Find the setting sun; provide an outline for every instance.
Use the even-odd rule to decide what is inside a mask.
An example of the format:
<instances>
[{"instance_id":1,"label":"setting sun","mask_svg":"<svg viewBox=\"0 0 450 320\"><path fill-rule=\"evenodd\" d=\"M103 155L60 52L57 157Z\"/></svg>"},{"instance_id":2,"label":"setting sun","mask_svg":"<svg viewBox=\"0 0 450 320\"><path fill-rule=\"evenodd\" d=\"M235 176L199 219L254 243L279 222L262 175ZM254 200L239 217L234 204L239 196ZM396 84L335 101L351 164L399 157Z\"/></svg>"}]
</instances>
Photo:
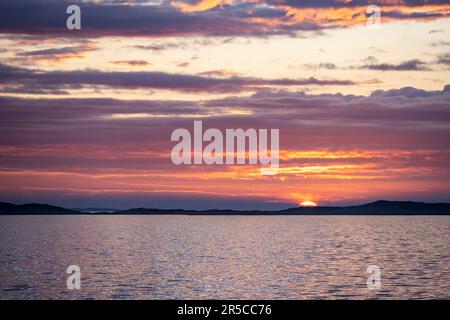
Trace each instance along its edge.
<instances>
[{"instance_id":1,"label":"setting sun","mask_svg":"<svg viewBox=\"0 0 450 320\"><path fill-rule=\"evenodd\" d=\"M315 207L318 205L314 202L310 201L305 201L299 204L301 205L299 206L304 207Z\"/></svg>"}]
</instances>

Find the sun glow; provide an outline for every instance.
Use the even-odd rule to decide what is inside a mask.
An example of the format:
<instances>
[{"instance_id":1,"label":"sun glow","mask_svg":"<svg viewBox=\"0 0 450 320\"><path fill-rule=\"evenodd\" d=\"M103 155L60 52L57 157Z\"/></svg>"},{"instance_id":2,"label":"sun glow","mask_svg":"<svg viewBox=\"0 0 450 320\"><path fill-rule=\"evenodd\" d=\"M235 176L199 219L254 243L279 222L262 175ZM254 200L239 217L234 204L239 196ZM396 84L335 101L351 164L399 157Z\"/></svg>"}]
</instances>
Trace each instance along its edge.
<instances>
[{"instance_id":1,"label":"sun glow","mask_svg":"<svg viewBox=\"0 0 450 320\"><path fill-rule=\"evenodd\" d=\"M304 202L300 203L300 206L303 207L315 207L318 205L314 202L310 201L302 201Z\"/></svg>"}]
</instances>

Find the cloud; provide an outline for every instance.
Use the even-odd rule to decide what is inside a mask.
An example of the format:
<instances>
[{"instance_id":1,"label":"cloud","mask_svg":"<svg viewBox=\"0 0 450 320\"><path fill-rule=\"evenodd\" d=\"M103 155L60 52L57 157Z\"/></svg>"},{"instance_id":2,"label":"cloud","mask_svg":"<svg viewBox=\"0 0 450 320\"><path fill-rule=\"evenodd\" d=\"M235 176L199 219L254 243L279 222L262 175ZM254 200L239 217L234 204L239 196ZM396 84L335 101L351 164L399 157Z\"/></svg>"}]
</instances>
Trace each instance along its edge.
<instances>
[{"instance_id":1,"label":"cloud","mask_svg":"<svg viewBox=\"0 0 450 320\"><path fill-rule=\"evenodd\" d=\"M184 49L188 46L184 43L182 42L179 42L175 43L160 43L148 45L136 45L132 47L134 48L144 50L154 51L158 52L171 49Z\"/></svg>"},{"instance_id":2,"label":"cloud","mask_svg":"<svg viewBox=\"0 0 450 320\"><path fill-rule=\"evenodd\" d=\"M250 91L262 87L305 86L310 85L327 86L351 85L355 82L348 80L321 80L313 77L301 79L290 79L286 78L276 79L268 79L244 77L217 78L194 75L177 74L161 72L134 72L130 71L124 72L107 72L96 70L64 71L45 71L19 68L0 64L0 81L4 82L3 92L22 92L32 90L36 93L46 93L54 91L61 91L79 88L101 86L133 90L133 89L148 88L164 90L172 90L184 92L214 92L218 93Z\"/></svg>"},{"instance_id":3,"label":"cloud","mask_svg":"<svg viewBox=\"0 0 450 320\"><path fill-rule=\"evenodd\" d=\"M450 54L444 54L439 56L437 62L438 64L442 64L447 66L450 67Z\"/></svg>"},{"instance_id":4,"label":"cloud","mask_svg":"<svg viewBox=\"0 0 450 320\"><path fill-rule=\"evenodd\" d=\"M368 0L302 0L303 1L295 0L286 0L282 2L288 6L300 8L348 8L364 6L368 5ZM393 6L397 7L399 6L411 7L431 5L444 5L448 3L446 0L378 0L371 0L369 3L371 5L386 6L385 7ZM277 0L268 0L267 3L277 3Z\"/></svg>"},{"instance_id":5,"label":"cloud","mask_svg":"<svg viewBox=\"0 0 450 320\"><path fill-rule=\"evenodd\" d=\"M238 77L240 74L237 72L232 70L224 69L217 69L215 70L210 70L199 73L199 75L205 76L218 77Z\"/></svg>"},{"instance_id":6,"label":"cloud","mask_svg":"<svg viewBox=\"0 0 450 320\"><path fill-rule=\"evenodd\" d=\"M81 198L88 195L94 199L120 199L127 203L141 203L136 199L149 197L160 205L173 205L173 198L181 199L180 206L188 205L188 198L195 199L194 204L207 199L226 197L226 204L232 203L235 196L245 194L246 198L259 197L268 201L284 202L291 193L306 194L310 192L322 199L332 199L392 196L411 196L411 191L420 188L416 195L431 197L448 194L450 147L448 138L450 129L450 85L441 90L429 91L410 87L376 92L368 96L333 94L320 94L312 95L301 92L259 92L250 96L201 101L126 100L95 98L54 97L47 99L7 97L0 97L0 163L0 177L2 194L6 197L22 196L28 200L45 193L48 198L66 201L72 196ZM281 166L278 176L264 178L259 175L259 168L250 166L240 167L218 166L184 167L174 166L170 160L170 133L177 128L192 129L193 119L203 119L204 128L242 128L280 128ZM9 74L22 73L22 69L11 69ZM130 117L112 117L117 114L130 115ZM233 110L245 111L236 114Z\"/></svg>"},{"instance_id":7,"label":"cloud","mask_svg":"<svg viewBox=\"0 0 450 320\"><path fill-rule=\"evenodd\" d=\"M440 41L438 42L432 42L430 45L434 47L448 46L450 45L450 41Z\"/></svg>"},{"instance_id":8,"label":"cloud","mask_svg":"<svg viewBox=\"0 0 450 320\"><path fill-rule=\"evenodd\" d=\"M220 5L222 5L226 3L231 3L234 1L232 0L188 0L190 1L182 0L172 0L170 3L173 7L178 9L184 12L192 12L203 11L207 10L212 9Z\"/></svg>"},{"instance_id":9,"label":"cloud","mask_svg":"<svg viewBox=\"0 0 450 320\"><path fill-rule=\"evenodd\" d=\"M176 64L177 66L178 67L185 68L190 66L190 62L180 62Z\"/></svg>"},{"instance_id":10,"label":"cloud","mask_svg":"<svg viewBox=\"0 0 450 320\"><path fill-rule=\"evenodd\" d=\"M233 38L228 38L223 40L219 40L210 38L196 38L188 42L179 40L175 41L163 40L164 41L158 40L151 40L151 43L146 45L135 45L131 47L133 48L143 50L154 51L152 52L159 53L166 50L174 49L178 49L185 50L189 48L200 46L210 46L214 45L230 43L236 40Z\"/></svg>"},{"instance_id":11,"label":"cloud","mask_svg":"<svg viewBox=\"0 0 450 320\"><path fill-rule=\"evenodd\" d=\"M48 35L73 38L115 36L161 37L196 35L209 36L249 36L296 35L304 31L318 31L330 28L345 27L365 23L366 19L365 13L367 1L265 1L245 2L214 0L190 1L176 1L172 7L165 2L159 5L144 5L139 2L122 1L110 2L82 2L82 30L67 31L65 24L67 6L73 3L66 1L24 0L22 1L0 1L0 11L2 15L0 22L0 33L41 36ZM384 21L409 20L429 20L450 16L450 7L447 1L429 1L374 1L382 6Z\"/></svg>"},{"instance_id":12,"label":"cloud","mask_svg":"<svg viewBox=\"0 0 450 320\"><path fill-rule=\"evenodd\" d=\"M371 79L365 80L358 82L361 84L372 85L381 84L385 83L382 80L375 78Z\"/></svg>"},{"instance_id":13,"label":"cloud","mask_svg":"<svg viewBox=\"0 0 450 320\"><path fill-rule=\"evenodd\" d=\"M430 91L409 87L384 91L376 90L369 97L336 94L308 95L304 93L278 92L259 92L250 97L238 98L228 98L216 101L208 102L207 105L212 107L223 106L232 107L243 106L247 109L252 110L252 117L258 117L290 121L303 121L307 123L328 126L338 125L364 127L382 126L391 127L410 126L414 123L416 127L439 126L443 125L448 127L450 120L450 110L448 106L450 99L450 86L446 86L442 91Z\"/></svg>"},{"instance_id":14,"label":"cloud","mask_svg":"<svg viewBox=\"0 0 450 320\"><path fill-rule=\"evenodd\" d=\"M395 131L402 130L423 133L430 130L443 133L446 141L450 120L450 84L441 91L430 91L409 87L384 91L380 90L374 91L369 97L337 94L308 95L302 92L260 92L247 97L234 97L205 101L124 100L92 98L33 99L29 98L0 97L1 110L0 115L7 132L9 126L16 128L18 133L20 128L44 128L48 125L56 129L73 131L73 138L84 137L84 132L75 133L81 126L88 125L93 131L109 129L107 134L92 136L86 139L110 139L110 135L122 135L126 139L129 134L145 131L154 131L157 137L164 135L160 131L165 127L176 127L178 122L189 123L192 119L205 118L213 126L227 126L231 117L236 126L244 126L257 127L265 122L269 122L282 128L295 131L300 125L308 136L318 131L326 129L327 135L331 132L352 132L357 128L362 131L377 132L382 128ZM46 138L57 139L53 134L49 136L43 131L41 136L33 134L34 139ZM5 136L2 141L15 141L17 139ZM377 141L369 139L365 143L369 145ZM131 116L113 117L118 114ZM30 131L25 130L22 134L27 135ZM302 142L295 139L293 144ZM146 139L144 135L137 140ZM242 112L232 112L238 109Z\"/></svg>"},{"instance_id":15,"label":"cloud","mask_svg":"<svg viewBox=\"0 0 450 320\"><path fill-rule=\"evenodd\" d=\"M318 30L319 26L313 23L293 24L283 22L278 26L270 26L271 20L252 21L254 17L259 14L259 10L255 7L255 14L249 16L241 7L228 7L223 9L193 13L184 13L174 8L162 5L158 6L144 6L130 3L121 5L113 4L87 2L82 4L82 30L67 30L65 23L67 17L66 9L70 2L61 1L27 0L19 2L0 2L0 11L2 15L0 22L0 33L9 34L42 35L52 35L64 37L88 37L121 36L160 37L197 35L210 36L260 36L267 35L288 34L298 31ZM267 7L266 11L276 11L280 18L290 20L285 10Z\"/></svg>"},{"instance_id":16,"label":"cloud","mask_svg":"<svg viewBox=\"0 0 450 320\"><path fill-rule=\"evenodd\" d=\"M116 61L110 61L109 63L116 65L125 65L135 67L148 66L152 65L152 64L144 60L120 60Z\"/></svg>"},{"instance_id":17,"label":"cloud","mask_svg":"<svg viewBox=\"0 0 450 320\"><path fill-rule=\"evenodd\" d=\"M303 66L307 69L312 70L323 69L332 70L337 69L337 68L336 64L328 62L323 62L325 63L311 64L304 64Z\"/></svg>"},{"instance_id":18,"label":"cloud","mask_svg":"<svg viewBox=\"0 0 450 320\"><path fill-rule=\"evenodd\" d=\"M418 59L413 59L415 60L409 60L398 64L382 63L373 63L364 65L358 68L363 69L383 71L427 71L431 70L426 66L426 63Z\"/></svg>"},{"instance_id":19,"label":"cloud","mask_svg":"<svg viewBox=\"0 0 450 320\"><path fill-rule=\"evenodd\" d=\"M80 59L85 57L89 54L97 50L97 47L95 43L90 41L83 41L80 45L74 46L69 46L58 48L52 48L18 52L11 60L15 62L25 63L42 62L59 62L68 60L73 59Z\"/></svg>"}]
</instances>

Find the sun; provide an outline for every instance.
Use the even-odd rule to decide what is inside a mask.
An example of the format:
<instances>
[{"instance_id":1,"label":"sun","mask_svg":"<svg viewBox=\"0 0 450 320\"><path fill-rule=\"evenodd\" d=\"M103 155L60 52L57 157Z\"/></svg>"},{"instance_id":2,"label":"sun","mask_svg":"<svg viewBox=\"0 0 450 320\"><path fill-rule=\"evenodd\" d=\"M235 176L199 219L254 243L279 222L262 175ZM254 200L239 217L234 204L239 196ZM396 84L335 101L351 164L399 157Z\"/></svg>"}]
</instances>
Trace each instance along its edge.
<instances>
[{"instance_id":1,"label":"sun","mask_svg":"<svg viewBox=\"0 0 450 320\"><path fill-rule=\"evenodd\" d=\"M310 201L302 201L304 202L300 203L300 206L303 207L315 207L318 205L314 202Z\"/></svg>"}]
</instances>

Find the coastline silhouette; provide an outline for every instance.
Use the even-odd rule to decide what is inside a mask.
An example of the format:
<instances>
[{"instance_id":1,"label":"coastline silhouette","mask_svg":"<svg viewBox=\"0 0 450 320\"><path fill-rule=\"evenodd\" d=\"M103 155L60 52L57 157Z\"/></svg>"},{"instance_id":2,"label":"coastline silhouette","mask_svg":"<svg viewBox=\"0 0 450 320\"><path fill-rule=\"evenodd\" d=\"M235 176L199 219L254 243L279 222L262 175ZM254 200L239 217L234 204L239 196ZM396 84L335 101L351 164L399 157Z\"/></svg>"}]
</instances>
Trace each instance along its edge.
<instances>
[{"instance_id":1,"label":"coastline silhouette","mask_svg":"<svg viewBox=\"0 0 450 320\"><path fill-rule=\"evenodd\" d=\"M145 208L133 208L124 210L94 211L90 212L83 209L68 209L47 204L42 204L34 203L19 205L3 202L0 203L0 215L209 215L213 216L218 215L259 215L263 216L274 215L376 215L450 215L450 203L430 203L407 201L395 201L380 200L370 203L352 206L327 206L305 207L296 207L288 209L275 211L245 210L222 210L217 209L201 210L169 209Z\"/></svg>"}]
</instances>

